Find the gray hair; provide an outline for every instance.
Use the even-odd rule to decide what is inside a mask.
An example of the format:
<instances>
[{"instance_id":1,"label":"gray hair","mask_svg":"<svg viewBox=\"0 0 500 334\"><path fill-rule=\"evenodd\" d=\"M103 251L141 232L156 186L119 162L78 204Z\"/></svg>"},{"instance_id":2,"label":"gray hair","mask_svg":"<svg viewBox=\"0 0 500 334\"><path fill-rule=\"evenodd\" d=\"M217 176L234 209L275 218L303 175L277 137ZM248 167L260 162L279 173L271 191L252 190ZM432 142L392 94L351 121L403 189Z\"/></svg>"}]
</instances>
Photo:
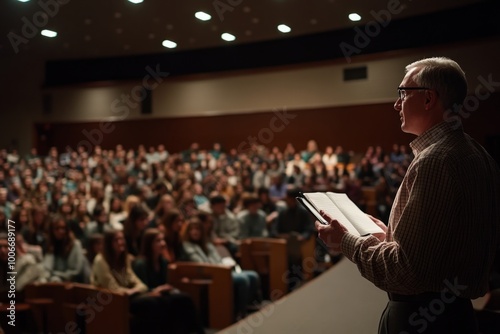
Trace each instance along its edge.
<instances>
[{"instance_id":1,"label":"gray hair","mask_svg":"<svg viewBox=\"0 0 500 334\"><path fill-rule=\"evenodd\" d=\"M467 94L467 82L465 74L457 62L445 57L436 57L419 60L406 66L406 73L415 68L421 69L414 77L415 83L419 86L425 87L436 90L444 108L454 110L453 106L461 106Z\"/></svg>"}]
</instances>

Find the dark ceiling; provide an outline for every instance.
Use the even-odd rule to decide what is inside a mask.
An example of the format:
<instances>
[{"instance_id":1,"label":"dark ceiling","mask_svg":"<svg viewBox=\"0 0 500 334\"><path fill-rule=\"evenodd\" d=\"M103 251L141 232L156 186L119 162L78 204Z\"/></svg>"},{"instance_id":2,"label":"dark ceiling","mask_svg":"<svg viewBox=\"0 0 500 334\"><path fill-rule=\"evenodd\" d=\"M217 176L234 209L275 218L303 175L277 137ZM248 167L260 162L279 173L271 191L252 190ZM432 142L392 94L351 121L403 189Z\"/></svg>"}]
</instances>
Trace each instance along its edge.
<instances>
[{"instance_id":1,"label":"dark ceiling","mask_svg":"<svg viewBox=\"0 0 500 334\"><path fill-rule=\"evenodd\" d=\"M342 58L349 63L346 53L351 55L366 54L481 39L500 35L499 0L373 0L369 1L351 0L192 0L173 1L147 0L137 5L124 0L32 0L23 3L16 0L1 0L0 5L0 57L2 66L6 66L16 57L24 59L41 59L46 62L45 86L53 86L86 82L139 79L144 76L145 68L159 66L173 76L193 73L222 71L337 59ZM203 22L193 16L199 9L212 15L211 20ZM57 38L48 38L40 35L40 29L50 29L58 32ZM235 41L227 42L219 38L224 31L237 36ZM173 50L162 46L163 39L175 41L178 46ZM347 17L353 11L363 16L360 22L351 22ZM277 26L283 23L291 27L291 32L285 35L277 30ZM360 31L368 33L367 41L360 40Z\"/></svg>"}]
</instances>

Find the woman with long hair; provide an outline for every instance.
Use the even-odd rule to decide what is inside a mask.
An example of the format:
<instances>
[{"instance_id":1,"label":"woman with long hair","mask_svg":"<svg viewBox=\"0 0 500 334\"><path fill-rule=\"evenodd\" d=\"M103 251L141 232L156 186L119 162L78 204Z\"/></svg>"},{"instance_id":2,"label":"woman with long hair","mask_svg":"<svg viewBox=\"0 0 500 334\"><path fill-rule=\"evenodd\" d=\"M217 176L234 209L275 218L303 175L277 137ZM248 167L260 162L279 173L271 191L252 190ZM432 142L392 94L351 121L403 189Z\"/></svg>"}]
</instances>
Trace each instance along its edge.
<instances>
[{"instance_id":1,"label":"woman with long hair","mask_svg":"<svg viewBox=\"0 0 500 334\"><path fill-rule=\"evenodd\" d=\"M224 264L216 248L209 240L206 234L206 230L199 218L193 216L189 221L183 234L183 246L188 260L194 262L216 264ZM253 304L260 304L261 299L260 286L260 278L256 272L248 270L239 271L233 270L232 275L235 301L235 319L246 316L247 308Z\"/></svg>"},{"instance_id":2,"label":"woman with long hair","mask_svg":"<svg viewBox=\"0 0 500 334\"><path fill-rule=\"evenodd\" d=\"M51 218L49 229L49 235L47 251L44 256L43 262L45 268L50 274L50 281L80 282L83 283L88 283L88 267L84 268L87 264L80 241L75 238L64 218L60 215L56 215Z\"/></svg>"},{"instance_id":3,"label":"woman with long hair","mask_svg":"<svg viewBox=\"0 0 500 334\"><path fill-rule=\"evenodd\" d=\"M136 275L132 269L132 257L128 254L124 235L122 231L116 230L105 231L103 251L95 257L92 269L91 282L94 286L111 290L117 292L125 293L129 296L130 306L130 312L134 315L133 320L133 329L137 328L137 332L144 333L172 333L170 328L165 326L164 316L162 306L164 303L160 296L148 292L148 288Z\"/></svg>"},{"instance_id":4,"label":"woman with long hair","mask_svg":"<svg viewBox=\"0 0 500 334\"><path fill-rule=\"evenodd\" d=\"M26 242L31 245L36 245L41 247L44 252L46 251L47 247L47 233L48 217L46 208L39 206L34 206L31 212L32 217L27 226L24 226L21 232Z\"/></svg>"},{"instance_id":5,"label":"woman with long hair","mask_svg":"<svg viewBox=\"0 0 500 334\"><path fill-rule=\"evenodd\" d=\"M163 231L165 235L166 247L164 254L165 258L170 262L178 261L184 259L184 251L182 243L182 238L181 234L185 221L183 216L181 212L177 209L172 209L163 217L161 226L159 228Z\"/></svg>"},{"instance_id":6,"label":"woman with long hair","mask_svg":"<svg viewBox=\"0 0 500 334\"><path fill-rule=\"evenodd\" d=\"M126 240L128 251L131 255L135 256L139 255L141 244L142 236L147 226L148 220L148 213L143 209L141 205L137 205L132 207L130 212L127 218L124 223L124 233Z\"/></svg>"},{"instance_id":7,"label":"woman with long hair","mask_svg":"<svg viewBox=\"0 0 500 334\"><path fill-rule=\"evenodd\" d=\"M151 294L161 296L164 302L164 310L168 315L168 323L175 333L189 333L193 332L200 333L205 333L197 318L195 306L191 298L186 294L179 291L169 284L167 278L168 262L162 255L166 245L164 235L160 230L152 228L145 231L142 239L140 256L133 261L133 269L136 274L148 287Z\"/></svg>"}]
</instances>

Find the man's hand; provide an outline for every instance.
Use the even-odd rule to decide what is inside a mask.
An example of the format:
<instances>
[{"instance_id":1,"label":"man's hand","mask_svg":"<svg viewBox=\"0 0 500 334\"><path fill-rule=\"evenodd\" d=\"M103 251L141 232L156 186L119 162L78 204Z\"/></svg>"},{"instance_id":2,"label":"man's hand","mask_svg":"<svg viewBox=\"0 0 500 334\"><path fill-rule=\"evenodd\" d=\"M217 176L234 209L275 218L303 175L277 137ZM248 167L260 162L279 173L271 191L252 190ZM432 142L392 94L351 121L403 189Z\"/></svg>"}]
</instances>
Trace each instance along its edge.
<instances>
[{"instance_id":1,"label":"man's hand","mask_svg":"<svg viewBox=\"0 0 500 334\"><path fill-rule=\"evenodd\" d=\"M387 231L387 227L383 222L376 218L370 215L367 215L371 220L383 230L383 233L381 233L371 234L374 236L380 241L382 242L385 241Z\"/></svg>"},{"instance_id":2,"label":"man's hand","mask_svg":"<svg viewBox=\"0 0 500 334\"><path fill-rule=\"evenodd\" d=\"M325 225L316 220L315 226L318 232L319 237L325 244L328 248L330 252L341 252L340 246L343 237L346 232L347 234L347 229L341 224L336 220L331 218L328 214L321 210L320 213L323 218L329 223L329 225Z\"/></svg>"}]
</instances>

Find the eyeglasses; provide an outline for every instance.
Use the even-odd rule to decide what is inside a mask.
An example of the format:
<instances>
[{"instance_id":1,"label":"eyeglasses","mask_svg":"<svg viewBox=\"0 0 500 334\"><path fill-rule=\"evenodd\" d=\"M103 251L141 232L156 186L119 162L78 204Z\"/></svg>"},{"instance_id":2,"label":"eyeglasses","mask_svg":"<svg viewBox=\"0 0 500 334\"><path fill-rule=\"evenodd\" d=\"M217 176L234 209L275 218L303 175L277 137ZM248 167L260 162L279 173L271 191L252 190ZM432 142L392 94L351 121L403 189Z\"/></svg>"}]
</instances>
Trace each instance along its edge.
<instances>
[{"instance_id":1,"label":"eyeglasses","mask_svg":"<svg viewBox=\"0 0 500 334\"><path fill-rule=\"evenodd\" d=\"M401 86L397 88L398 92L398 95L401 100L404 100L406 97L406 91L409 90L428 90L432 88L422 87L403 87Z\"/></svg>"}]
</instances>

